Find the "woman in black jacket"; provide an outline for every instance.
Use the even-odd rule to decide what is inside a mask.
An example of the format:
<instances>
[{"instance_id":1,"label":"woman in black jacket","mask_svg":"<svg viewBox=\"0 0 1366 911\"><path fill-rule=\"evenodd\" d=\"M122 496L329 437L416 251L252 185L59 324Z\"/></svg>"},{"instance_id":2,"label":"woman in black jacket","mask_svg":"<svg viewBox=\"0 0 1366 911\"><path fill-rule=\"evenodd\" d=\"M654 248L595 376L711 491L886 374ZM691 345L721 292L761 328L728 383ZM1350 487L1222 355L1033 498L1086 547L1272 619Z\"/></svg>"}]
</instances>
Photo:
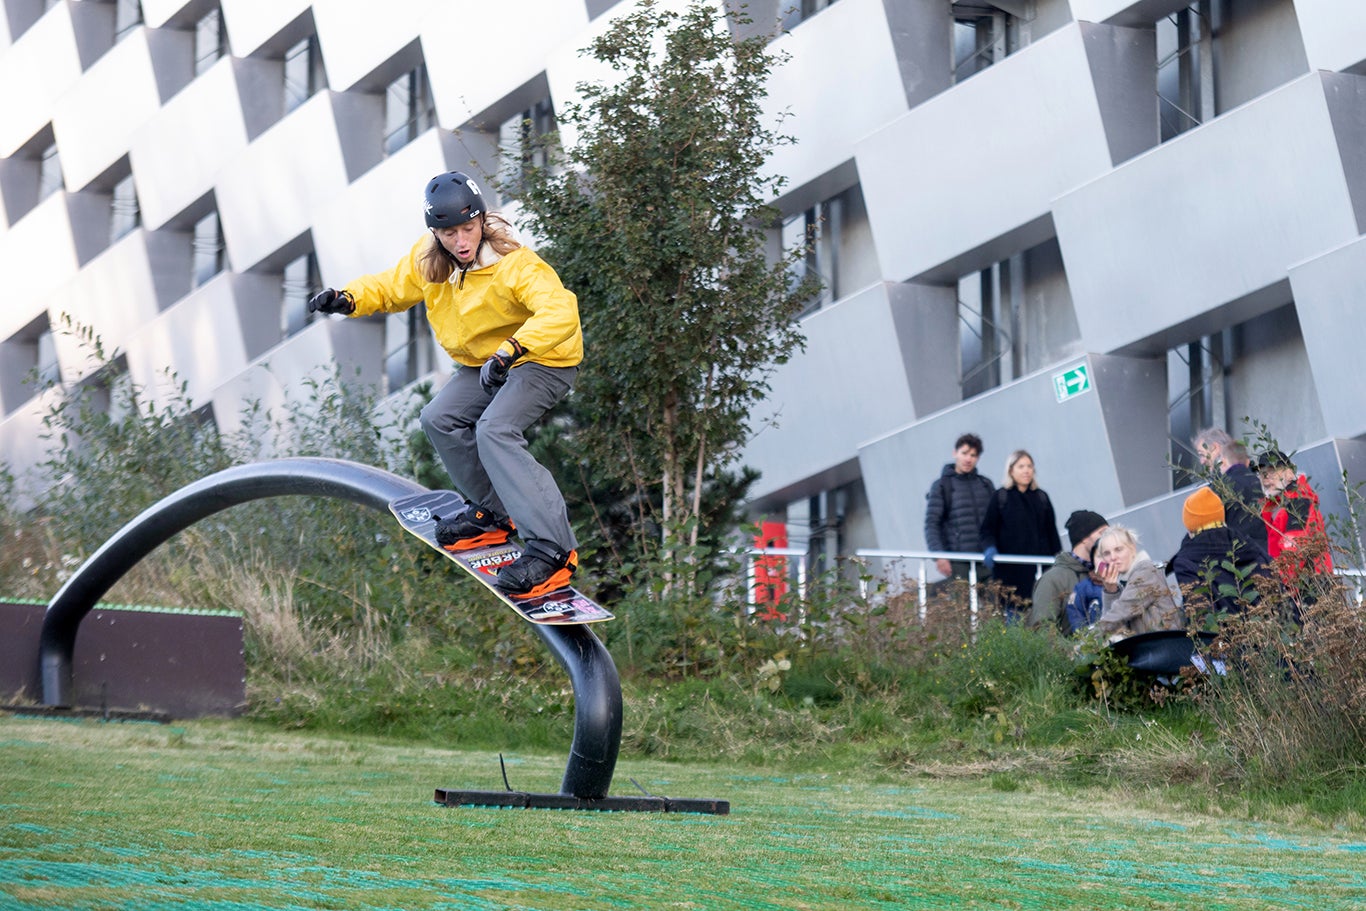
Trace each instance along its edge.
<instances>
[{"instance_id":1,"label":"woman in black jacket","mask_svg":"<svg viewBox=\"0 0 1366 911\"><path fill-rule=\"evenodd\" d=\"M1053 507L1047 494L1036 483L1033 459L1027 451L1017 449L1007 460L1005 480L990 501L982 526L980 545L986 557L986 565L1001 587L1000 604L1008 622L1016 619L1028 604L1037 573L1034 565L1005 564L995 565L994 559L998 553L1045 557L1047 562L1062 549Z\"/></svg>"}]
</instances>

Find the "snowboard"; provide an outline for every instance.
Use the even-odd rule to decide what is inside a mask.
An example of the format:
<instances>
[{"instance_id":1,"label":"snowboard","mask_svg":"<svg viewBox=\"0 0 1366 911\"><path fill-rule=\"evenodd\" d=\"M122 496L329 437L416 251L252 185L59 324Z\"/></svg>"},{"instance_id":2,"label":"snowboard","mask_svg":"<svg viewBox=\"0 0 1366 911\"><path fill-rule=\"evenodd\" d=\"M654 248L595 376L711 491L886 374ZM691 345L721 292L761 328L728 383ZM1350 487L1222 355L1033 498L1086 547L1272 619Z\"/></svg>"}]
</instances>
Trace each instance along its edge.
<instances>
[{"instance_id":1,"label":"snowboard","mask_svg":"<svg viewBox=\"0 0 1366 911\"><path fill-rule=\"evenodd\" d=\"M521 546L513 542L455 552L448 551L438 544L434 533L438 517L454 516L467 507L467 501L455 491L437 490L404 496L389 502L389 508L403 528L461 567L525 620L535 624L562 625L593 623L613 619L614 615L571 586L527 599L514 598L497 588L495 582L498 570L521 557Z\"/></svg>"}]
</instances>

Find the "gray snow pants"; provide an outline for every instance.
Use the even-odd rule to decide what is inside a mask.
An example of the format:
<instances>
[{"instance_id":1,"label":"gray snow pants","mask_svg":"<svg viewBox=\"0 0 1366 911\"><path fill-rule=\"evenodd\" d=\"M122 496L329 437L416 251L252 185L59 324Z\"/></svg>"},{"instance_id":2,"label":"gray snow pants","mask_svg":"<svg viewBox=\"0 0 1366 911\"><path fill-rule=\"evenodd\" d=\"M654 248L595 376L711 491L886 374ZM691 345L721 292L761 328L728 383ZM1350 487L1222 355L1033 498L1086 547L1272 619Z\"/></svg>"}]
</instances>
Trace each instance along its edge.
<instances>
[{"instance_id":1,"label":"gray snow pants","mask_svg":"<svg viewBox=\"0 0 1366 911\"><path fill-rule=\"evenodd\" d=\"M421 411L420 423L459 492L472 502L511 517L523 541L542 540L567 551L577 549L577 541L570 525L563 497L551 474L530 455L523 431L570 392L578 367L554 368L535 363L523 363L511 369L506 383L491 396L480 387L480 368L460 365L450 380Z\"/></svg>"}]
</instances>

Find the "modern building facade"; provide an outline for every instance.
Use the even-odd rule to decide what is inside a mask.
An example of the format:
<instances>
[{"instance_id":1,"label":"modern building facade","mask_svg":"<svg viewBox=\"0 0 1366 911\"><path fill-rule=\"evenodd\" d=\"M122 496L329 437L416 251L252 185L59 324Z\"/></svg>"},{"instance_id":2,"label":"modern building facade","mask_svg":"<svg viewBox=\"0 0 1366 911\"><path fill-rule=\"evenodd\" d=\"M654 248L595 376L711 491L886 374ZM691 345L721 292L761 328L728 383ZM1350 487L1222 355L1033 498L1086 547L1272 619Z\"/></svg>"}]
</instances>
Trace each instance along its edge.
<instances>
[{"instance_id":1,"label":"modern building facade","mask_svg":"<svg viewBox=\"0 0 1366 911\"><path fill-rule=\"evenodd\" d=\"M787 59L773 77L768 103L796 142L779 148L769 165L786 179L774 244L817 236L808 263L827 288L803 318L807 349L778 370L745 457L760 471L752 512L786 524L790 543L830 556L868 548L922 550L924 495L962 430L986 439L982 470L993 476L1011 449L1028 448L1061 517L1083 506L1132 521L1159 559L1175 547L1190 435L1204 425L1246 434L1248 417L1265 425L1317 480L1329 508L1346 506L1341 477L1366 478L1366 360L1357 355L1366 324L1366 4L1351 0L753 0L747 12ZM522 130L549 130L579 81L602 76L578 51L629 3L606 0L508 0L497 5L435 0L0 0L0 270L8 289L0 314L0 457L23 482L44 454L37 429L50 402L31 377L90 383L90 366L62 327L86 325L121 354L146 397L168 396L171 370L201 417L231 428L245 401L279 405L332 363L396 394L450 370L420 311L366 321L310 317L303 306L314 289L392 265L421 233L420 188L430 176L455 167L515 184L516 160L505 154Z\"/></svg>"}]
</instances>

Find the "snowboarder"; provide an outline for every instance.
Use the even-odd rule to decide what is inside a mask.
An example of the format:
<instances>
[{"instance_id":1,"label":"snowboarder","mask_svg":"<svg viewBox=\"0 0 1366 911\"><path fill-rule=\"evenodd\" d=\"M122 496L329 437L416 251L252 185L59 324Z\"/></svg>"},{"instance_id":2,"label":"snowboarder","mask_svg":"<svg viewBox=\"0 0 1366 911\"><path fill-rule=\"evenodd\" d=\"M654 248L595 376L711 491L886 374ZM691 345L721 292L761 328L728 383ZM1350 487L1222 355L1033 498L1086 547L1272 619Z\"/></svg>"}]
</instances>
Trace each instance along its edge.
<instances>
[{"instance_id":1,"label":"snowboarder","mask_svg":"<svg viewBox=\"0 0 1366 911\"><path fill-rule=\"evenodd\" d=\"M401 312L426 301L428 319L437 340L457 364L452 378L421 411L420 423L457 488L472 505L456 516L444 517L435 529L440 545L454 551L500 543L519 533L525 545L521 557L500 571L495 584L514 598L530 598L568 585L577 564L577 542L569 522L563 497L551 474L529 453L524 431L570 391L584 353L576 295L565 289L554 270L519 240L510 222L488 208L478 184L463 172L451 171L432 178L426 185L424 210L428 232L392 270L357 278L339 290L325 289L310 299L309 310L355 317Z\"/></svg>"}]
</instances>

